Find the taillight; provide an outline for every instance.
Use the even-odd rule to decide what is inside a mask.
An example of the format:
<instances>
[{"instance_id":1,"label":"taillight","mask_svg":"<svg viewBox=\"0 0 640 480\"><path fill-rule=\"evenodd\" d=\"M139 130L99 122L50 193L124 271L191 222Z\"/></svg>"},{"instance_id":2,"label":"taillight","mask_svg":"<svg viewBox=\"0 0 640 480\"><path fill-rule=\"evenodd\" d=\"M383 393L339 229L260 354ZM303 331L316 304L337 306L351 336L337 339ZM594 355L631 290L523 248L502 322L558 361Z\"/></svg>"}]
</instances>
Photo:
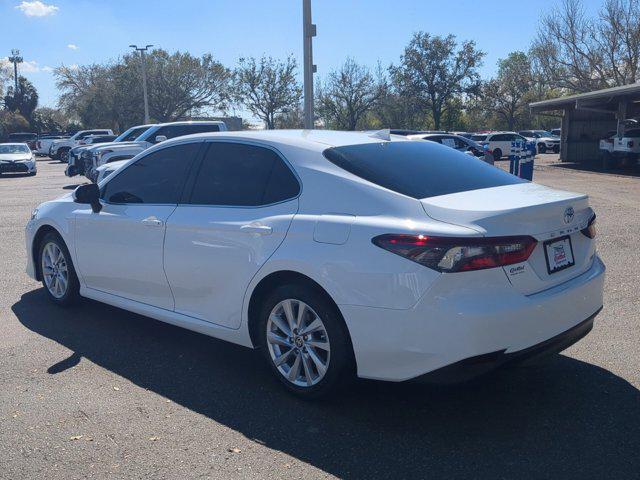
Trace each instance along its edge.
<instances>
[{"instance_id":1,"label":"taillight","mask_svg":"<svg viewBox=\"0 0 640 480\"><path fill-rule=\"evenodd\" d=\"M527 260L538 242L532 237L528 236L489 237L436 237L424 235L400 234L385 234L373 238L372 242L377 246L425 266L440 272L456 272L476 270L499 267L522 262Z\"/></svg>"},{"instance_id":2,"label":"taillight","mask_svg":"<svg viewBox=\"0 0 640 480\"><path fill-rule=\"evenodd\" d=\"M581 233L588 237L588 238L593 239L595 238L597 232L596 225L596 215L594 214L589 221L588 226L581 230Z\"/></svg>"}]
</instances>

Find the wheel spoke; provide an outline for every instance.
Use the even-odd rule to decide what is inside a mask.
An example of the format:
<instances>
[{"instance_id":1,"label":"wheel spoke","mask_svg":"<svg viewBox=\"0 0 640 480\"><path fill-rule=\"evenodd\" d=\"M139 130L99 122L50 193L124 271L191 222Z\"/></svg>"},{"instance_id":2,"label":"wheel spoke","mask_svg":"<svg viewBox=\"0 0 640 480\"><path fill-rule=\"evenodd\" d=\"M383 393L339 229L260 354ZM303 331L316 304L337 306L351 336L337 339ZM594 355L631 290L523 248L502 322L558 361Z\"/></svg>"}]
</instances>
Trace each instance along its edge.
<instances>
[{"instance_id":1,"label":"wheel spoke","mask_svg":"<svg viewBox=\"0 0 640 480\"><path fill-rule=\"evenodd\" d=\"M283 310L285 314L286 320L289 326L291 331L296 327L292 307L292 302L291 300L287 300L282 303Z\"/></svg>"},{"instance_id":2,"label":"wheel spoke","mask_svg":"<svg viewBox=\"0 0 640 480\"><path fill-rule=\"evenodd\" d=\"M308 357L307 354L303 353L302 352L301 356L305 374L306 380L308 386L311 386L313 382L312 375L311 362Z\"/></svg>"},{"instance_id":3,"label":"wheel spoke","mask_svg":"<svg viewBox=\"0 0 640 480\"><path fill-rule=\"evenodd\" d=\"M300 355L298 355L295 360L294 363L288 373L287 376L288 379L293 382L296 380L299 374L301 361L300 359Z\"/></svg>"},{"instance_id":4,"label":"wheel spoke","mask_svg":"<svg viewBox=\"0 0 640 480\"><path fill-rule=\"evenodd\" d=\"M288 340L287 338L279 336L273 332L269 332L267 336L267 340L272 344L283 346L287 347L292 348L293 346Z\"/></svg>"},{"instance_id":5,"label":"wheel spoke","mask_svg":"<svg viewBox=\"0 0 640 480\"><path fill-rule=\"evenodd\" d=\"M278 314L272 313L270 317L271 322L275 324L287 337L290 337L292 333L290 328L286 321L283 320Z\"/></svg>"},{"instance_id":6,"label":"wheel spoke","mask_svg":"<svg viewBox=\"0 0 640 480\"><path fill-rule=\"evenodd\" d=\"M274 364L278 367L284 364L291 356L294 352L294 349L290 349L290 350L278 357L274 360Z\"/></svg>"},{"instance_id":7,"label":"wheel spoke","mask_svg":"<svg viewBox=\"0 0 640 480\"><path fill-rule=\"evenodd\" d=\"M301 335L305 335L321 329L324 330L324 327L321 321L316 317L311 324L304 328L300 333Z\"/></svg>"},{"instance_id":8,"label":"wheel spoke","mask_svg":"<svg viewBox=\"0 0 640 480\"><path fill-rule=\"evenodd\" d=\"M326 351L330 351L330 347L329 342L321 340L313 340L313 339L306 342L307 346L309 346L313 348L318 348Z\"/></svg>"},{"instance_id":9,"label":"wheel spoke","mask_svg":"<svg viewBox=\"0 0 640 480\"><path fill-rule=\"evenodd\" d=\"M61 275L59 278L61 289L61 293L63 293L66 291L67 285L67 279L63 276L65 275Z\"/></svg>"},{"instance_id":10,"label":"wheel spoke","mask_svg":"<svg viewBox=\"0 0 640 480\"><path fill-rule=\"evenodd\" d=\"M305 310L306 312L306 304L299 302L298 305L298 313L296 322L296 326L300 331L302 328L303 321Z\"/></svg>"},{"instance_id":11,"label":"wheel spoke","mask_svg":"<svg viewBox=\"0 0 640 480\"><path fill-rule=\"evenodd\" d=\"M321 377L324 375L326 371L326 367L322 361L317 355L313 349L308 349L309 356L315 365L316 368L318 372Z\"/></svg>"}]
</instances>

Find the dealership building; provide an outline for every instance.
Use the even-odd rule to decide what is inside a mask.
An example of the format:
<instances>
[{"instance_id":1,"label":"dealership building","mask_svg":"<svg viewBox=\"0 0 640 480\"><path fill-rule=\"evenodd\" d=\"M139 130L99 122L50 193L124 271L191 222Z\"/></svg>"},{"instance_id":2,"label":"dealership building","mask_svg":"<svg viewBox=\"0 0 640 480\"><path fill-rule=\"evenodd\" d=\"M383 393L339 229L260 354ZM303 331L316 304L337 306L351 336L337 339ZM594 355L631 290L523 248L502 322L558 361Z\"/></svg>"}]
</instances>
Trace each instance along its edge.
<instances>
[{"instance_id":1,"label":"dealership building","mask_svg":"<svg viewBox=\"0 0 640 480\"><path fill-rule=\"evenodd\" d=\"M600 160L599 141L606 136L608 132L616 132L621 135L628 124L628 120L640 118L640 83L633 84L594 91L586 93L531 103L530 107L531 113L558 117L561 124L561 146L560 159L564 162L591 162Z\"/></svg>"}]
</instances>

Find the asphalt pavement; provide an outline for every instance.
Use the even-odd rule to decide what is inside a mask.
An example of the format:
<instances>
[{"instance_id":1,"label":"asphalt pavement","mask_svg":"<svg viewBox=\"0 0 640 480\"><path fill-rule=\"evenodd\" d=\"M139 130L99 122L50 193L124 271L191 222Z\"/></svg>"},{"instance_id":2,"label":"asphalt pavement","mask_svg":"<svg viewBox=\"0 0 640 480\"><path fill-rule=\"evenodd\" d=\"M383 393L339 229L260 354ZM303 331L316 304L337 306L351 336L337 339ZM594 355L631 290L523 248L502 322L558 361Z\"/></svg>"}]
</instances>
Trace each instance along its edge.
<instances>
[{"instance_id":1,"label":"asphalt pavement","mask_svg":"<svg viewBox=\"0 0 640 480\"><path fill-rule=\"evenodd\" d=\"M39 160L37 177L0 176L0 479L138 478L142 479L269 478L397 478L563 478L640 478L640 272L640 177L592 173L551 165L556 157L541 156L534 180L558 188L588 193L598 216L598 249L608 268L604 307L591 334L568 350L541 363L508 369L473 383L453 388L360 381L345 395L327 402L308 403L291 397L280 388L256 352L88 300L71 309L59 309L47 301L42 286L25 275L24 226L34 206L71 190L81 181L64 177L64 165L47 159Z\"/></svg>"}]
</instances>

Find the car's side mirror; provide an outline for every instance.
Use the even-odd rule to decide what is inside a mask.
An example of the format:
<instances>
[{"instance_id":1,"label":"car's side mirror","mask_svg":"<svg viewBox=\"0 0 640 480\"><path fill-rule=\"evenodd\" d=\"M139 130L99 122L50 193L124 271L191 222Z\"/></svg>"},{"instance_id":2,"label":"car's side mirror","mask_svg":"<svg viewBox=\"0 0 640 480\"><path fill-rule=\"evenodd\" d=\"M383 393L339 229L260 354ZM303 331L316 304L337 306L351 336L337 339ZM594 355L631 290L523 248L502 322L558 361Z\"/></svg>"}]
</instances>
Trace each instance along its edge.
<instances>
[{"instance_id":1,"label":"car's side mirror","mask_svg":"<svg viewBox=\"0 0 640 480\"><path fill-rule=\"evenodd\" d=\"M74 192L74 202L82 204L87 204L91 205L93 212L96 213L100 212L102 206L99 201L100 195L99 188L97 184L92 183L79 186Z\"/></svg>"},{"instance_id":2,"label":"car's side mirror","mask_svg":"<svg viewBox=\"0 0 640 480\"><path fill-rule=\"evenodd\" d=\"M167 140L167 137L163 135L159 135L155 137L156 144Z\"/></svg>"}]
</instances>

